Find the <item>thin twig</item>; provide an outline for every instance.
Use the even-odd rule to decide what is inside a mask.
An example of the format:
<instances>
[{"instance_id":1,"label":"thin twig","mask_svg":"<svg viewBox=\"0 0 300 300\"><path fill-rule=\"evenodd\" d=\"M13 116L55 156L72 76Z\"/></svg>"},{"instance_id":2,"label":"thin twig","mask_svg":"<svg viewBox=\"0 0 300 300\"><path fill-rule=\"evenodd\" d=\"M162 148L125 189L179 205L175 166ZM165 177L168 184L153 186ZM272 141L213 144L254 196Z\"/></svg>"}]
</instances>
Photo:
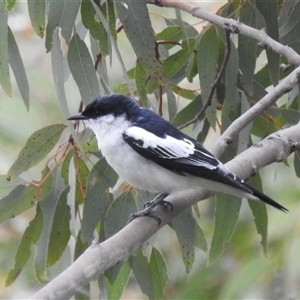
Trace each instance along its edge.
<instances>
[{"instance_id":1,"label":"thin twig","mask_svg":"<svg viewBox=\"0 0 300 300\"><path fill-rule=\"evenodd\" d=\"M182 125L177 128L182 129L190 125L203 118L204 114L206 110L211 104L213 96L218 85L224 72L228 62L231 51L230 36L231 31L230 30L226 30L226 39L225 44L226 48L222 64L220 69L215 80L211 86L211 88L207 101L200 111L198 112L194 118Z\"/></svg>"}]
</instances>

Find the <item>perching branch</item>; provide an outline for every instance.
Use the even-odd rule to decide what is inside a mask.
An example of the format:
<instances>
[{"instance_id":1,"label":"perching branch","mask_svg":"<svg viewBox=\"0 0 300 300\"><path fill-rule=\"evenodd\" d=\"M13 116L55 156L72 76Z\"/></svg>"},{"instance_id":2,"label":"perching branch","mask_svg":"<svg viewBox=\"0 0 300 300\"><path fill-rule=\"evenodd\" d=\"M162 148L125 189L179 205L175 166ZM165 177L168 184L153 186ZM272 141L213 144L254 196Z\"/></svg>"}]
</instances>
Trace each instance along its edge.
<instances>
[{"instance_id":1,"label":"perching branch","mask_svg":"<svg viewBox=\"0 0 300 300\"><path fill-rule=\"evenodd\" d=\"M258 41L260 46L264 45L263 46L283 56L285 56L289 63L297 66L300 65L300 55L290 47L286 45L283 45L270 37L263 28L259 30L246 25L236 20L232 19L225 18L217 15L198 6L193 3L189 3L186 1L162 0L147 0L148 3L155 4L164 7L170 7L179 9L187 12L193 16L207 21L223 28L232 28L231 33L237 33L248 36Z\"/></svg>"},{"instance_id":2,"label":"perching branch","mask_svg":"<svg viewBox=\"0 0 300 300\"><path fill-rule=\"evenodd\" d=\"M134 220L113 236L100 244L94 243L67 269L55 278L39 291L30 299L68 299L92 280L95 279L106 270L109 269L119 262L127 259L130 254L162 227L171 221L174 217L187 208L201 200L214 195L214 193L206 190L202 190L197 192L181 192L167 197L167 201L170 201L173 205L173 210L171 211L161 206L156 207L155 210L161 217L162 222L159 227L154 219L146 217L138 218ZM248 178L252 176L253 172L273 162L285 160L292 152L296 150L300 140L300 122L296 125L273 134L269 136L258 144L251 147L226 164L226 166L242 178Z\"/></svg>"}]
</instances>

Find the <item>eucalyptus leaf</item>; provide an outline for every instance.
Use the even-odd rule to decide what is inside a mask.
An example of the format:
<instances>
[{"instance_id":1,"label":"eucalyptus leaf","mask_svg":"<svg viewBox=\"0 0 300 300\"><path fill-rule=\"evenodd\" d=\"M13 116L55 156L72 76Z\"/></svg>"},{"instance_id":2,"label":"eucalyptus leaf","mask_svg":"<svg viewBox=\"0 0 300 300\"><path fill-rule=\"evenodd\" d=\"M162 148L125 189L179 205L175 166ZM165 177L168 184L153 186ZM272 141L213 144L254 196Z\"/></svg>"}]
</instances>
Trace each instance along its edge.
<instances>
[{"instance_id":1,"label":"eucalyptus leaf","mask_svg":"<svg viewBox=\"0 0 300 300\"><path fill-rule=\"evenodd\" d=\"M77 34L74 34L69 44L68 59L68 63L72 74L79 88L82 100L86 105L96 98L99 97L100 93L99 87L94 67L93 66L93 62L86 45L79 37Z\"/></svg>"},{"instance_id":2,"label":"eucalyptus leaf","mask_svg":"<svg viewBox=\"0 0 300 300\"><path fill-rule=\"evenodd\" d=\"M45 0L28 0L27 2L29 15L32 26L35 31L39 37L43 38L45 29L45 6L46 8Z\"/></svg>"},{"instance_id":3,"label":"eucalyptus leaf","mask_svg":"<svg viewBox=\"0 0 300 300\"><path fill-rule=\"evenodd\" d=\"M9 170L7 176L8 179L13 178L28 170L37 164L45 158L48 153L52 150L58 141L62 133L66 126L62 124L53 124L55 125L50 125L39 130L32 134L28 139L25 145L19 154L17 160L13 164Z\"/></svg>"},{"instance_id":4,"label":"eucalyptus leaf","mask_svg":"<svg viewBox=\"0 0 300 300\"><path fill-rule=\"evenodd\" d=\"M2 87L5 93L9 96L11 96L11 91L12 87L11 86L9 69L8 56L8 28L7 24L8 18L8 12L6 9L6 1L0 1L0 63L0 84Z\"/></svg>"},{"instance_id":5,"label":"eucalyptus leaf","mask_svg":"<svg viewBox=\"0 0 300 300\"><path fill-rule=\"evenodd\" d=\"M183 260L187 274L191 269L194 262L195 256L194 241L196 221L193 217L191 207L182 212L171 221L171 225L176 233L181 249Z\"/></svg>"},{"instance_id":6,"label":"eucalyptus leaf","mask_svg":"<svg viewBox=\"0 0 300 300\"><path fill-rule=\"evenodd\" d=\"M28 112L29 110L29 86L24 66L18 47L12 32L10 28L8 28L8 44L9 58L9 62L15 77L20 92L26 108Z\"/></svg>"},{"instance_id":7,"label":"eucalyptus leaf","mask_svg":"<svg viewBox=\"0 0 300 300\"><path fill-rule=\"evenodd\" d=\"M47 267L51 266L60 259L68 243L70 236L70 230L69 226L70 216L70 209L67 203L67 196L71 187L66 186L60 195L58 200L53 219L53 223L50 236L47 257Z\"/></svg>"},{"instance_id":8,"label":"eucalyptus leaf","mask_svg":"<svg viewBox=\"0 0 300 300\"><path fill-rule=\"evenodd\" d=\"M15 262L14 267L10 270L6 280L6 286L12 284L21 273L26 263L29 259L31 255L31 250L33 245L35 245L40 235L42 229L43 221L43 214L38 203L36 211L36 214L33 220L30 222L23 235L15 257Z\"/></svg>"},{"instance_id":9,"label":"eucalyptus leaf","mask_svg":"<svg viewBox=\"0 0 300 300\"><path fill-rule=\"evenodd\" d=\"M94 238L93 234L96 226L99 221L103 221L108 208L110 205L112 200L112 196L110 193L109 188L113 187L117 179L117 175L107 163L105 159L100 159L97 163L92 169L90 173L88 178L87 191L83 212L81 232L81 237L83 242L91 242Z\"/></svg>"},{"instance_id":10,"label":"eucalyptus leaf","mask_svg":"<svg viewBox=\"0 0 300 300\"><path fill-rule=\"evenodd\" d=\"M215 225L214 232L209 253L209 258L208 265L213 264L220 256L224 252L226 243L228 243L234 231L238 217L241 204L241 200L238 198L230 195L224 194L218 194L216 197Z\"/></svg>"}]
</instances>

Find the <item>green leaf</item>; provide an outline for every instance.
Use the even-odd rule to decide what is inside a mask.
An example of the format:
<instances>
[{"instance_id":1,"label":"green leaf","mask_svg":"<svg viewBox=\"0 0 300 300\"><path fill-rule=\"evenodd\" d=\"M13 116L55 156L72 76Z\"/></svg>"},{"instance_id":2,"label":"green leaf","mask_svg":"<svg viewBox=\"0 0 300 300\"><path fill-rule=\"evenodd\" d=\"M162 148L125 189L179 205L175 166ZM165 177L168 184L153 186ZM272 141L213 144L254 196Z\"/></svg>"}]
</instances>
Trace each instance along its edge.
<instances>
[{"instance_id":1,"label":"green leaf","mask_svg":"<svg viewBox=\"0 0 300 300\"><path fill-rule=\"evenodd\" d=\"M13 178L17 176L26 171L37 164L43 160L46 156L54 147L58 141L62 133L66 126L62 124L55 124L43 128L37 131L30 136L27 141L25 145L19 154L18 158L11 167L8 172L7 177L8 179Z\"/></svg>"},{"instance_id":2,"label":"green leaf","mask_svg":"<svg viewBox=\"0 0 300 300\"><path fill-rule=\"evenodd\" d=\"M46 265L48 253L48 249L53 222L54 217L58 200L64 188L64 183L62 179L59 175L59 169L55 168L53 172L53 183L50 191L46 197L40 202L40 207L44 216L43 221L42 231L39 238L35 248L34 267L35 273L37 278L40 282L44 282L47 278L46 273Z\"/></svg>"},{"instance_id":3,"label":"green leaf","mask_svg":"<svg viewBox=\"0 0 300 300\"><path fill-rule=\"evenodd\" d=\"M194 218L192 214L192 209L190 208L182 212L171 221L171 225L176 233L181 249L183 261L186 269L187 274L191 270L195 257L194 241L195 233L195 229L196 223Z\"/></svg>"},{"instance_id":4,"label":"green leaf","mask_svg":"<svg viewBox=\"0 0 300 300\"><path fill-rule=\"evenodd\" d=\"M75 21L78 13L81 2L80 0L72 0L72 3L68 0L64 0L64 8L62 12L62 16L60 21L61 33L62 36L65 40L67 44L69 43L73 29L75 25Z\"/></svg>"},{"instance_id":5,"label":"green leaf","mask_svg":"<svg viewBox=\"0 0 300 300\"><path fill-rule=\"evenodd\" d=\"M14 266L10 271L6 280L6 286L12 284L22 271L26 263L31 255L31 249L33 245L35 245L40 235L42 229L43 219L43 214L38 203L36 211L36 214L33 220L30 222L23 235L15 257L15 262Z\"/></svg>"},{"instance_id":6,"label":"green leaf","mask_svg":"<svg viewBox=\"0 0 300 300\"><path fill-rule=\"evenodd\" d=\"M66 156L65 156L61 165L61 174L60 174L65 183L66 187L69 183L69 172L70 162L73 156L73 152L71 151L69 151Z\"/></svg>"},{"instance_id":7,"label":"green leaf","mask_svg":"<svg viewBox=\"0 0 300 300\"><path fill-rule=\"evenodd\" d=\"M8 20L8 12L6 9L6 1L0 1L0 63L0 84L2 87L5 93L9 96L11 96L11 91L12 87L11 86L9 69L8 50L8 28L7 24Z\"/></svg>"},{"instance_id":8,"label":"green leaf","mask_svg":"<svg viewBox=\"0 0 300 300\"><path fill-rule=\"evenodd\" d=\"M97 97L99 97L100 93L98 82L93 64L93 62L86 45L79 37L77 34L74 34L69 44L68 56L68 63L72 74L79 88L82 100L86 105Z\"/></svg>"},{"instance_id":9,"label":"green leaf","mask_svg":"<svg viewBox=\"0 0 300 300\"><path fill-rule=\"evenodd\" d=\"M135 69L135 79L137 90L143 106L147 107L148 102L146 88L146 82L147 80L146 73L142 65L137 61Z\"/></svg>"},{"instance_id":10,"label":"green leaf","mask_svg":"<svg viewBox=\"0 0 300 300\"><path fill-rule=\"evenodd\" d=\"M179 26L168 26L155 36L157 41L168 41L171 43L164 43L163 45L166 49L170 49L176 45L176 42L179 42L182 38L182 31L181 31Z\"/></svg>"},{"instance_id":11,"label":"green leaf","mask_svg":"<svg viewBox=\"0 0 300 300\"><path fill-rule=\"evenodd\" d=\"M121 263L123 264L122 265L119 271L117 276L114 281L115 282L110 282L107 278L106 281L107 293L108 299L121 299L122 294L127 285L128 282L131 269L128 262L126 261Z\"/></svg>"},{"instance_id":12,"label":"green leaf","mask_svg":"<svg viewBox=\"0 0 300 300\"><path fill-rule=\"evenodd\" d=\"M153 282L151 270L148 262L146 256L144 256L140 248L139 250L137 250L134 256L130 256L128 260L128 261L136 279L143 293L145 293L149 298L150 299L157 299L155 294L155 290Z\"/></svg>"},{"instance_id":13,"label":"green leaf","mask_svg":"<svg viewBox=\"0 0 300 300\"><path fill-rule=\"evenodd\" d=\"M110 237L116 233L126 225L128 221L130 214L136 212L136 205L133 197L131 193L126 193L126 192L122 194L114 201L112 203L108 209L105 218L104 226L105 234L106 239Z\"/></svg>"},{"instance_id":14,"label":"green leaf","mask_svg":"<svg viewBox=\"0 0 300 300\"><path fill-rule=\"evenodd\" d=\"M9 12L10 11L14 8L16 1L17 0L6 0L7 2L6 8Z\"/></svg>"},{"instance_id":15,"label":"green leaf","mask_svg":"<svg viewBox=\"0 0 300 300\"><path fill-rule=\"evenodd\" d=\"M171 90L167 88L167 92L168 106L169 120L174 120L172 119L176 116L177 110L177 102L174 94Z\"/></svg>"},{"instance_id":16,"label":"green leaf","mask_svg":"<svg viewBox=\"0 0 300 300\"><path fill-rule=\"evenodd\" d=\"M208 265L213 264L219 257L225 249L225 244L229 242L233 233L238 217L241 204L241 199L225 194L218 194L216 197L215 225L214 233L211 244L211 248L210 248Z\"/></svg>"},{"instance_id":17,"label":"green leaf","mask_svg":"<svg viewBox=\"0 0 300 300\"><path fill-rule=\"evenodd\" d=\"M165 260L161 253L155 248L153 248L152 251L150 259L150 264L149 262L152 278L155 297L157 299L162 299L163 297L163 292L166 284L169 280L166 264Z\"/></svg>"},{"instance_id":18,"label":"green leaf","mask_svg":"<svg viewBox=\"0 0 300 300\"><path fill-rule=\"evenodd\" d=\"M128 0L123 2L115 1L116 7L120 20L124 26L124 30L133 48L139 62L143 67L148 74L156 79L160 82L166 82L166 81L163 69L160 63L156 57L156 43L153 28L152 28L149 14L146 2L144 1L133 2Z\"/></svg>"},{"instance_id":19,"label":"green leaf","mask_svg":"<svg viewBox=\"0 0 300 300\"><path fill-rule=\"evenodd\" d=\"M27 1L28 5L28 9L29 15L31 22L33 28L39 37L43 38L45 29L45 0L29 0Z\"/></svg>"},{"instance_id":20,"label":"green leaf","mask_svg":"<svg viewBox=\"0 0 300 300\"><path fill-rule=\"evenodd\" d=\"M221 127L223 133L232 122L233 118L237 118L238 106L240 102L240 96L238 91L237 86L239 67L239 60L237 50L234 44L231 41L231 51L225 71L225 98L223 103L222 112L221 119L222 117L222 123Z\"/></svg>"},{"instance_id":21,"label":"green leaf","mask_svg":"<svg viewBox=\"0 0 300 300\"><path fill-rule=\"evenodd\" d=\"M171 78L181 69L182 69L186 62L190 54L190 50L189 47L186 47L178 51L174 54L169 56L163 63L163 68L167 77L170 78Z\"/></svg>"},{"instance_id":22,"label":"green leaf","mask_svg":"<svg viewBox=\"0 0 300 300\"><path fill-rule=\"evenodd\" d=\"M285 13L281 15L289 16L288 17L285 23L281 26L279 30L280 42L284 44L289 44L295 41L296 40L298 40L299 36L299 34L297 38L297 33L299 33L300 25L299 12L300 14L300 2L298 1L292 2L291 0L292 7L289 8L289 13L287 14ZM286 2L285 4L289 1L284 1Z\"/></svg>"},{"instance_id":23,"label":"green leaf","mask_svg":"<svg viewBox=\"0 0 300 300\"><path fill-rule=\"evenodd\" d=\"M66 247L68 243L70 236L70 232L69 223L71 215L70 214L70 209L67 203L67 198L70 188L69 186L66 186L59 197L53 219L53 223L50 236L48 249L47 262L47 267L51 266L60 258Z\"/></svg>"},{"instance_id":24,"label":"green leaf","mask_svg":"<svg viewBox=\"0 0 300 300\"><path fill-rule=\"evenodd\" d=\"M97 163L92 169L89 175L88 179L86 200L84 205L82 222L81 233L82 241L91 243L94 238L93 234L97 223L101 220L103 221L108 208L111 204L112 196L109 191L109 188L114 186L117 180L117 175L107 163L105 159L100 159Z\"/></svg>"},{"instance_id":25,"label":"green leaf","mask_svg":"<svg viewBox=\"0 0 300 300\"><path fill-rule=\"evenodd\" d=\"M298 178L300 178L300 152L298 151L296 151L294 157L294 164L295 172Z\"/></svg>"},{"instance_id":26,"label":"green leaf","mask_svg":"<svg viewBox=\"0 0 300 300\"><path fill-rule=\"evenodd\" d=\"M193 101L189 103L186 107L179 111L175 118L171 121L177 126L182 125L188 121L194 118L197 113L202 109L202 99L201 95L198 95Z\"/></svg>"},{"instance_id":27,"label":"green leaf","mask_svg":"<svg viewBox=\"0 0 300 300\"><path fill-rule=\"evenodd\" d=\"M197 63L199 78L200 80L201 92L203 104L207 102L211 90L211 86L215 80L217 73L217 67L219 55L219 38L217 35L215 26L211 26L205 30L201 39L198 45L197 52ZM206 115L211 127L215 129L216 119L216 107L217 101L216 94L215 92L212 98L211 104L206 110Z\"/></svg>"},{"instance_id":28,"label":"green leaf","mask_svg":"<svg viewBox=\"0 0 300 300\"><path fill-rule=\"evenodd\" d=\"M52 182L52 175L48 176L50 171L47 167L42 173L42 179L47 175L46 179L44 180L42 185L38 188L33 185L27 185L26 187L23 185L19 185L14 189L5 197L0 201L0 223L1 223L22 213L35 205L37 201L44 199L49 192Z\"/></svg>"},{"instance_id":29,"label":"green leaf","mask_svg":"<svg viewBox=\"0 0 300 300\"><path fill-rule=\"evenodd\" d=\"M26 108L28 112L29 110L29 87L27 78L23 62L16 42L12 32L9 27L8 32L8 44L9 58L9 62L15 77L20 92Z\"/></svg>"},{"instance_id":30,"label":"green leaf","mask_svg":"<svg viewBox=\"0 0 300 300\"><path fill-rule=\"evenodd\" d=\"M81 230L79 230L79 232L77 236L76 241L74 255L74 261L89 247L89 243L85 242L82 241L81 236Z\"/></svg>"},{"instance_id":31,"label":"green leaf","mask_svg":"<svg viewBox=\"0 0 300 300\"><path fill-rule=\"evenodd\" d=\"M82 204L86 198L87 180L90 172L86 164L82 158L75 156L73 162L74 162L76 181L76 186L75 197L77 204Z\"/></svg>"},{"instance_id":32,"label":"green leaf","mask_svg":"<svg viewBox=\"0 0 300 300\"><path fill-rule=\"evenodd\" d=\"M109 54L109 49L107 33L103 25L96 17L96 12L90 0L83 0L81 6L81 14L83 25L89 30L92 37L99 42L99 46L101 50L101 55L105 56ZM106 15L105 11L106 7L105 5L100 5L100 9L104 15Z\"/></svg>"},{"instance_id":33,"label":"green leaf","mask_svg":"<svg viewBox=\"0 0 300 300\"><path fill-rule=\"evenodd\" d=\"M253 76L255 68L256 62L257 41L245 35L239 35L238 45L239 63L239 67L242 74L240 78L241 83L246 93L251 96L253 95ZM247 2L243 6L241 10L240 17L240 21L245 24L251 27L256 28L256 11L252 4Z\"/></svg>"},{"instance_id":34,"label":"green leaf","mask_svg":"<svg viewBox=\"0 0 300 300\"><path fill-rule=\"evenodd\" d=\"M201 227L200 226L199 222L199 218L195 218L195 219L197 223L195 225L194 244L197 247L205 252L206 252L208 248L207 241L206 241L204 233Z\"/></svg>"},{"instance_id":35,"label":"green leaf","mask_svg":"<svg viewBox=\"0 0 300 300\"><path fill-rule=\"evenodd\" d=\"M17 178L11 180L7 180L7 179L5 175L0 175L0 197L1 199L6 196L15 188L20 185L25 185L26 181L21 178L17 177Z\"/></svg>"},{"instance_id":36,"label":"green leaf","mask_svg":"<svg viewBox=\"0 0 300 300\"><path fill-rule=\"evenodd\" d=\"M268 1L256 1L256 6L262 14L266 23L267 27L267 31L268 35L276 41L279 41L278 18L278 4L277 0L270 0ZM268 66L269 70L269 74L272 80L273 85L275 86L278 84L280 67L280 55L272 50L267 49Z\"/></svg>"},{"instance_id":37,"label":"green leaf","mask_svg":"<svg viewBox=\"0 0 300 300\"><path fill-rule=\"evenodd\" d=\"M248 200L249 205L253 215L255 224L257 231L257 233L261 235L262 238L261 243L265 254L267 254L267 244L268 224L268 220L267 209L265 204L261 202ZM257 189L262 190L262 183L259 174L255 175L257 176L251 178L248 182L257 188Z\"/></svg>"}]
</instances>

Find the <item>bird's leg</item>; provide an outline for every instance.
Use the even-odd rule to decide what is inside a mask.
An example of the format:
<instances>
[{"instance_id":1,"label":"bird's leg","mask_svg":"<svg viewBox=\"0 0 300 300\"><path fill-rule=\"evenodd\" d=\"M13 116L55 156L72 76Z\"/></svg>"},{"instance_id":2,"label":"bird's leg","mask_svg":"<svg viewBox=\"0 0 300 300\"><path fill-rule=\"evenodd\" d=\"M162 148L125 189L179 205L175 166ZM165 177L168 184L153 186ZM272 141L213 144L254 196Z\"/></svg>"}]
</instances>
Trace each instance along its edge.
<instances>
[{"instance_id":1,"label":"bird's leg","mask_svg":"<svg viewBox=\"0 0 300 300\"><path fill-rule=\"evenodd\" d=\"M166 206L171 207L171 209L173 209L173 205L168 201L163 200L169 195L166 193L162 193L158 195L154 198L154 199L145 203L144 208L143 210L136 213L131 214L129 218L128 223L129 223L134 219L138 217L147 216L154 218L158 223L159 226L161 222L161 219L159 215L157 213L153 212L153 210L158 204L162 204Z\"/></svg>"}]
</instances>

